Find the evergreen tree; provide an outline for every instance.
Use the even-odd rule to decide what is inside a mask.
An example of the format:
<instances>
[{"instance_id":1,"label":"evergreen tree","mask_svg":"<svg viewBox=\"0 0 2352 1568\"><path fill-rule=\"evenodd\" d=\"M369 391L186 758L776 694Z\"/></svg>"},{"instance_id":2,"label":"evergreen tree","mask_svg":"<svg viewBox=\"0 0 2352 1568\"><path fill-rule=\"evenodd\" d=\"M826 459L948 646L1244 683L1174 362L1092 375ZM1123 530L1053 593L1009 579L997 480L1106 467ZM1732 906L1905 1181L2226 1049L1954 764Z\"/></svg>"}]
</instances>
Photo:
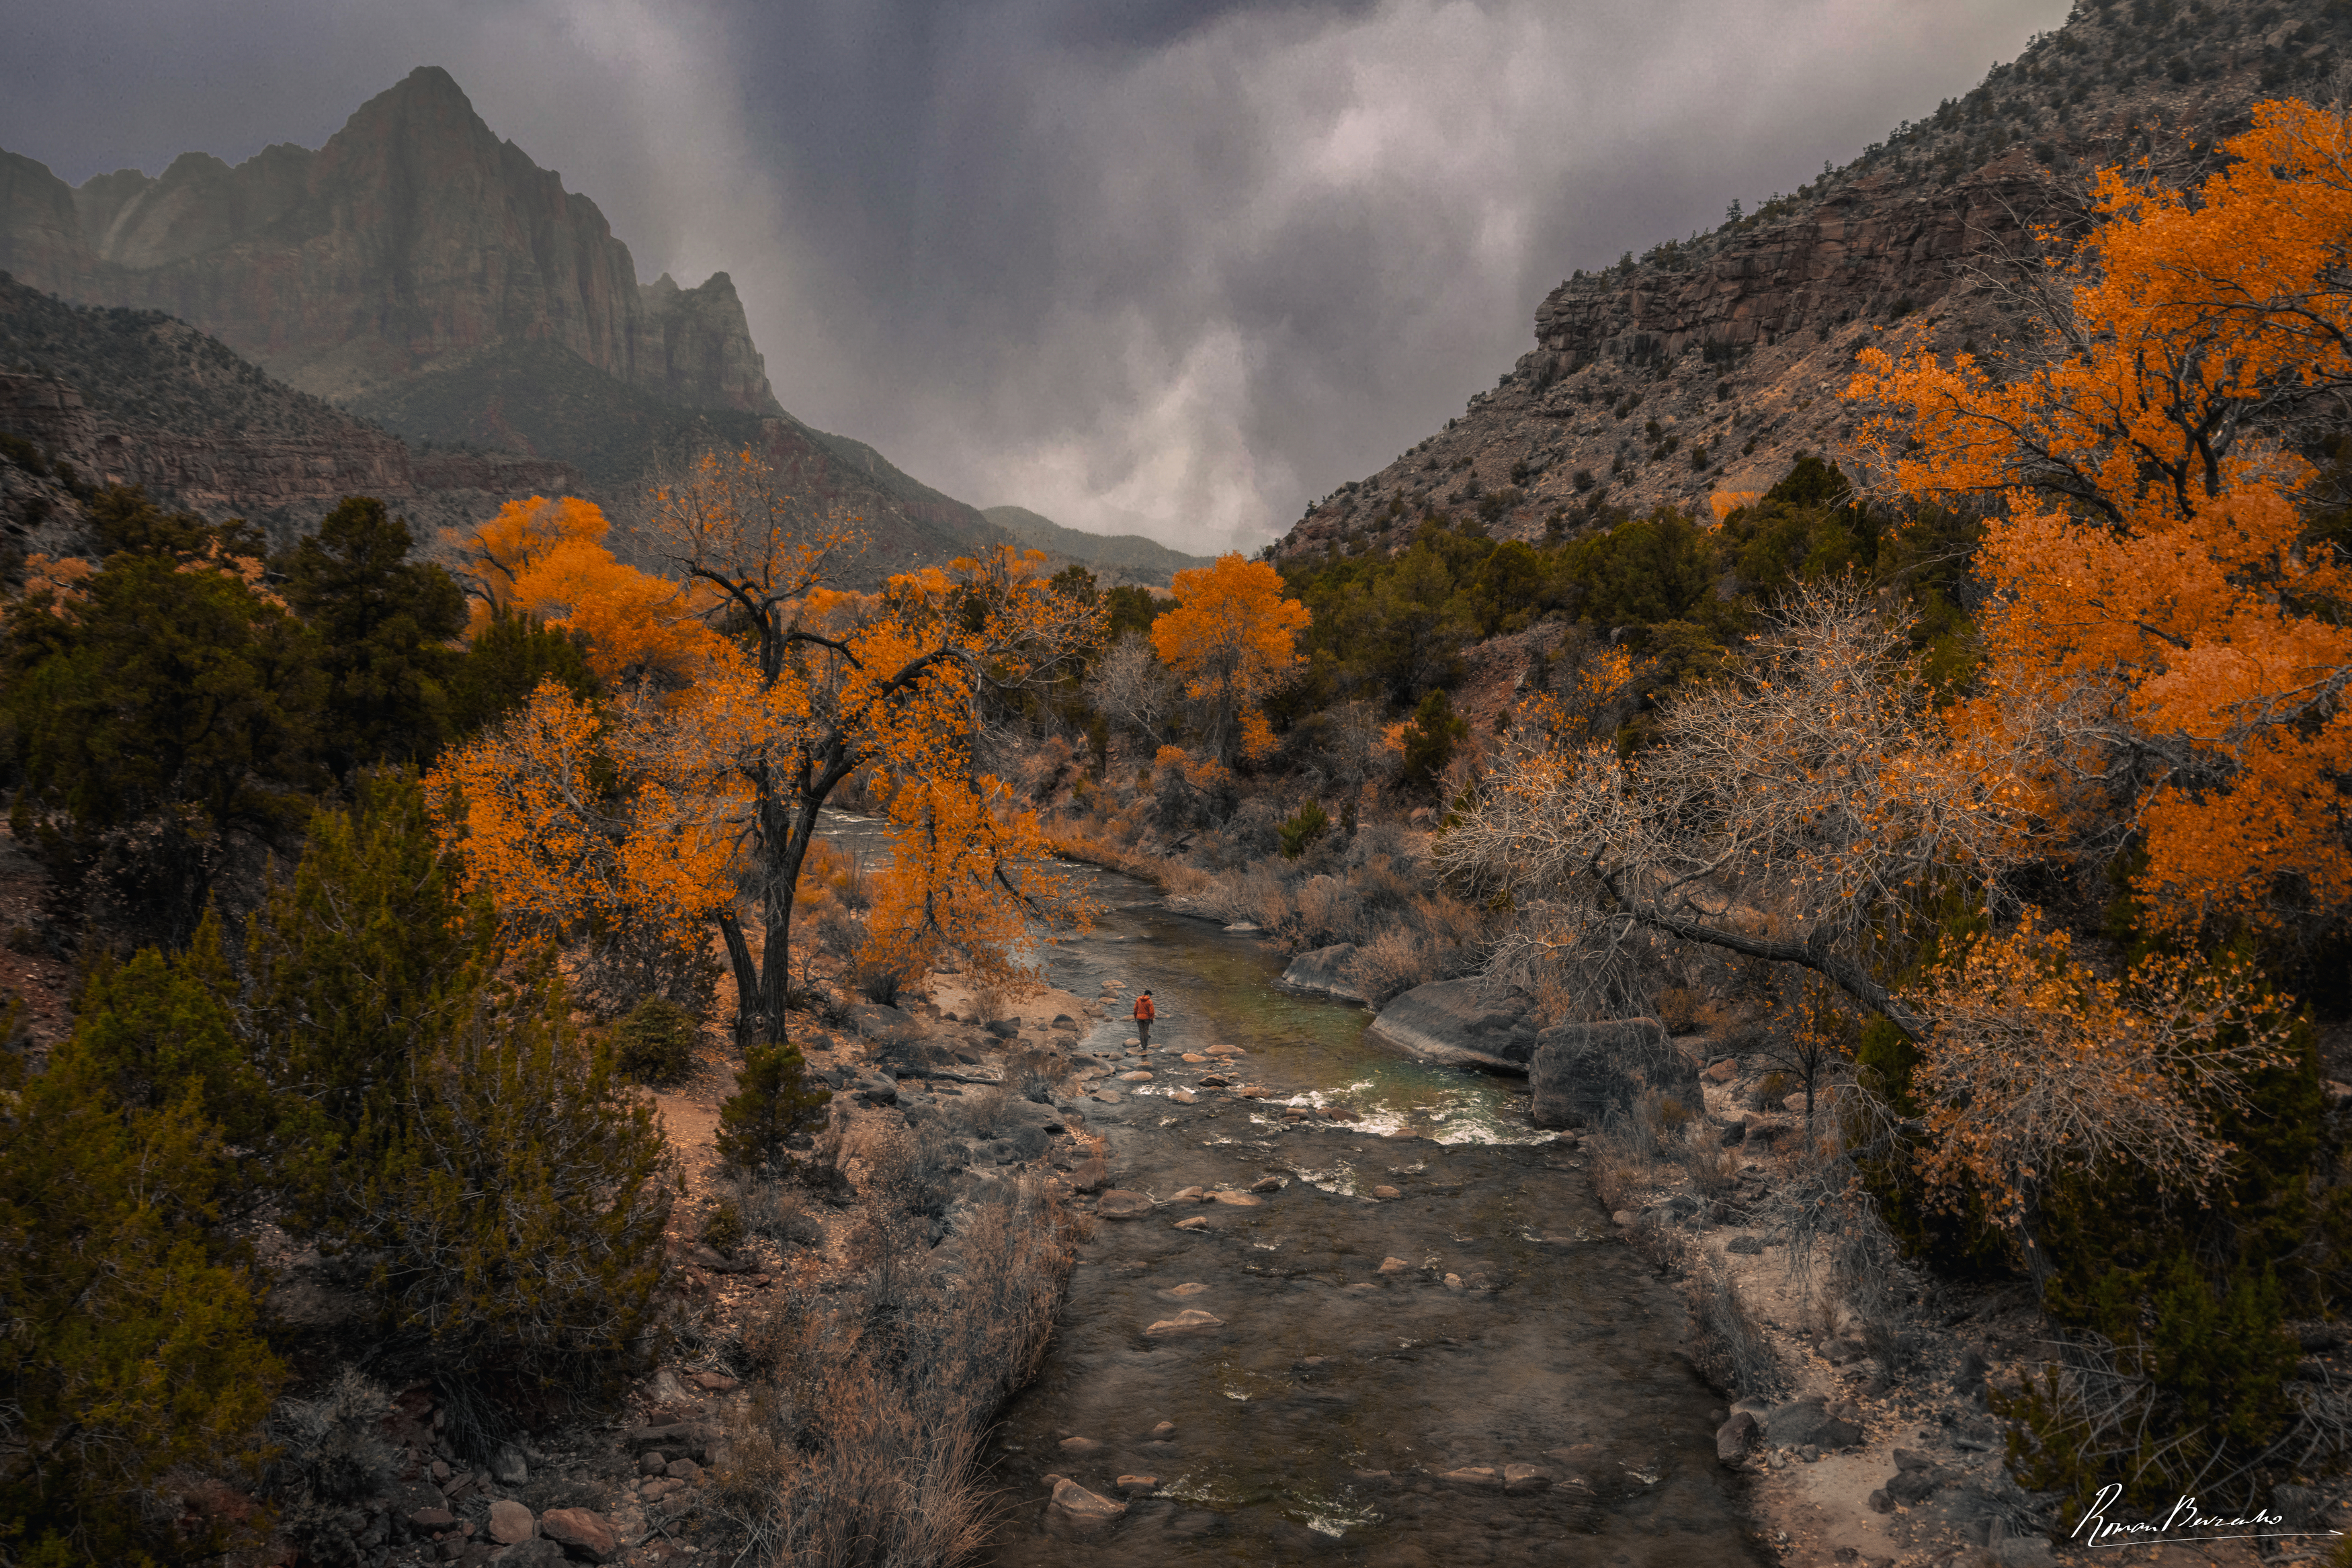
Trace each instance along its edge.
<instances>
[{"instance_id":1,"label":"evergreen tree","mask_svg":"<svg viewBox=\"0 0 2352 1568\"><path fill-rule=\"evenodd\" d=\"M348 497L275 564L285 579L284 598L320 638L326 685L321 749L339 774L347 776L354 767L385 761L423 764L446 737L451 724L449 685L458 656L448 645L466 626L464 593L440 566L408 559L414 543L405 519L390 516L380 499Z\"/></svg>"},{"instance_id":2,"label":"evergreen tree","mask_svg":"<svg viewBox=\"0 0 2352 1568\"><path fill-rule=\"evenodd\" d=\"M28 1563L150 1564L217 1553L225 1541L184 1538L140 1505L168 1471L216 1469L257 1458L254 1433L284 1375L260 1336L251 1271L212 1228L229 1166L195 1078L176 1096L151 1084L129 1105L114 1095L111 1073L85 1026L28 1082L20 1054L0 1049L0 1555Z\"/></svg>"}]
</instances>

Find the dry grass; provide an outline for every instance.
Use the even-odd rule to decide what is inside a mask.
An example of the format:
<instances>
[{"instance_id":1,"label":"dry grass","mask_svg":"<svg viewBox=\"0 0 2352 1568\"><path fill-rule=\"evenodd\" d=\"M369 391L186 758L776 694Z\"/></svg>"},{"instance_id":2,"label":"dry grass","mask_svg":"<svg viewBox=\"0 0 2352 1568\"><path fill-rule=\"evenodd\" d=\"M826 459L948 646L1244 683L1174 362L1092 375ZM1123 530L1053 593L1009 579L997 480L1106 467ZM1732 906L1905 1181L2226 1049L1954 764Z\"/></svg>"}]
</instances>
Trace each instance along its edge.
<instances>
[{"instance_id":1,"label":"dry grass","mask_svg":"<svg viewBox=\"0 0 2352 1568\"><path fill-rule=\"evenodd\" d=\"M1005 1396L1036 1375L1075 1254L1076 1229L1042 1185L1027 1182L1003 1201L982 1207L961 1237L961 1278L931 1272L887 1212L872 1214L861 1230L860 1249L875 1249L865 1286L856 1299L789 1292L746 1337L762 1374L750 1409L733 1423L733 1458L718 1469L705 1508L734 1538L718 1560L808 1568L934 1568L968 1560L985 1544L990 1512L973 1466L986 1427Z\"/></svg>"},{"instance_id":2,"label":"dry grass","mask_svg":"<svg viewBox=\"0 0 2352 1568\"><path fill-rule=\"evenodd\" d=\"M1696 1260L1685 1289L1691 1313L1690 1350L1695 1367L1715 1386L1737 1396L1777 1396L1789 1389L1785 1371L1740 1296L1727 1271L1713 1259L1702 1258Z\"/></svg>"}]
</instances>

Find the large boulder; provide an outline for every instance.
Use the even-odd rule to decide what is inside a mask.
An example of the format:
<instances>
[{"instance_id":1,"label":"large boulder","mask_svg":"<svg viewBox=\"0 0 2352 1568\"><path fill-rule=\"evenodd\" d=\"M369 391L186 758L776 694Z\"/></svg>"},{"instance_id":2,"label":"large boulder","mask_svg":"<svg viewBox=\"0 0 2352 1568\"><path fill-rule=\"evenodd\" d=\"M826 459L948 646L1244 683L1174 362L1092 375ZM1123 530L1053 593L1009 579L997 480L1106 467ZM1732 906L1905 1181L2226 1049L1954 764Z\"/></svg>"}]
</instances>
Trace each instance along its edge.
<instances>
[{"instance_id":1,"label":"large boulder","mask_svg":"<svg viewBox=\"0 0 2352 1568\"><path fill-rule=\"evenodd\" d=\"M1565 1023L1541 1030L1528 1069L1533 1093L1532 1118L1538 1126L1559 1128L1604 1124L1612 1113L1627 1111L1646 1090L1655 1089L1696 1114L1706 1104L1696 1065L1673 1045L1659 1019L1639 1018L1592 1023Z\"/></svg>"},{"instance_id":2,"label":"large boulder","mask_svg":"<svg viewBox=\"0 0 2352 1568\"><path fill-rule=\"evenodd\" d=\"M1329 996L1336 999L1360 1003L1366 1000L1356 981L1354 965L1357 949L1354 945L1342 943L1299 954L1286 967L1279 982L1284 988Z\"/></svg>"},{"instance_id":3,"label":"large boulder","mask_svg":"<svg viewBox=\"0 0 2352 1568\"><path fill-rule=\"evenodd\" d=\"M1424 984L1397 997L1380 1011L1368 1030L1370 1035L1417 1057L1438 1063L1525 1075L1538 1038L1527 997L1501 990L1476 977Z\"/></svg>"}]
</instances>

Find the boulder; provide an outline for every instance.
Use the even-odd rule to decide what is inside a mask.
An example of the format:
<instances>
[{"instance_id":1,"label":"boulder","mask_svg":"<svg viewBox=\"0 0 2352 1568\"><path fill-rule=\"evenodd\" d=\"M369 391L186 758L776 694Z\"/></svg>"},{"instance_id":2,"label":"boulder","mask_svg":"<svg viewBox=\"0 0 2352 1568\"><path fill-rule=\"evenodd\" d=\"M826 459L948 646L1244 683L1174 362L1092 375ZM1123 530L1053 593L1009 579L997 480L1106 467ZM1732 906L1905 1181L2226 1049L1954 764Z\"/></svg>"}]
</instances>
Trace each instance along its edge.
<instances>
[{"instance_id":1,"label":"boulder","mask_svg":"<svg viewBox=\"0 0 2352 1568\"><path fill-rule=\"evenodd\" d=\"M1300 954L1291 961L1278 982L1284 988L1331 997L1336 999L1363 1003L1366 999L1355 981L1354 964L1357 949L1353 944L1339 944Z\"/></svg>"},{"instance_id":2,"label":"boulder","mask_svg":"<svg viewBox=\"0 0 2352 1568\"><path fill-rule=\"evenodd\" d=\"M1122 1189L1109 1189L1103 1192L1098 1198L1097 1211L1098 1217L1108 1219L1125 1219L1140 1218L1152 1212L1155 1206L1150 1197L1142 1194Z\"/></svg>"},{"instance_id":3,"label":"boulder","mask_svg":"<svg viewBox=\"0 0 2352 1568\"><path fill-rule=\"evenodd\" d=\"M877 1003L864 1002L852 1005L846 1009L848 1019L860 1036L892 1040L912 1038L919 1032L913 1015L898 1008Z\"/></svg>"},{"instance_id":4,"label":"boulder","mask_svg":"<svg viewBox=\"0 0 2352 1568\"><path fill-rule=\"evenodd\" d=\"M1506 1492L1519 1493L1544 1490L1552 1484L1553 1478L1550 1471L1543 1468L1522 1463L1509 1463L1503 1467Z\"/></svg>"},{"instance_id":5,"label":"boulder","mask_svg":"<svg viewBox=\"0 0 2352 1568\"><path fill-rule=\"evenodd\" d=\"M1662 1023L1655 1019L1637 1018L1597 1023L1566 1023L1542 1030L1527 1069L1533 1091L1532 1119L1538 1126L1555 1128L1605 1124L1612 1115L1628 1111L1645 1091L1654 1089L1696 1113L1705 1103L1696 1066L1672 1044Z\"/></svg>"},{"instance_id":6,"label":"boulder","mask_svg":"<svg viewBox=\"0 0 2352 1568\"><path fill-rule=\"evenodd\" d=\"M1147 1326L1144 1332L1147 1335L1155 1336L1189 1333L1223 1326L1223 1320L1200 1309L1186 1309L1173 1318L1157 1321Z\"/></svg>"},{"instance_id":7,"label":"boulder","mask_svg":"<svg viewBox=\"0 0 2352 1568\"><path fill-rule=\"evenodd\" d=\"M413 1511L407 1517L407 1522L412 1529L421 1533L439 1532L454 1529L457 1522L456 1515L446 1508L423 1508Z\"/></svg>"},{"instance_id":8,"label":"boulder","mask_svg":"<svg viewBox=\"0 0 2352 1568\"><path fill-rule=\"evenodd\" d=\"M1734 1463L1745 1454L1759 1427L1754 1415L1745 1410L1733 1411L1717 1432L1717 1448L1719 1460L1727 1464Z\"/></svg>"},{"instance_id":9,"label":"boulder","mask_svg":"<svg viewBox=\"0 0 2352 1568\"><path fill-rule=\"evenodd\" d=\"M598 1514L583 1508L551 1509L540 1520L540 1529L546 1538L560 1544L569 1553L596 1563L611 1563L621 1552L621 1542L610 1523Z\"/></svg>"},{"instance_id":10,"label":"boulder","mask_svg":"<svg viewBox=\"0 0 2352 1568\"><path fill-rule=\"evenodd\" d=\"M1800 1448L1809 1444L1825 1449L1847 1447L1862 1441L1864 1435L1862 1427L1827 1411L1823 1396L1813 1396L1777 1407L1764 1422L1765 1439L1780 1448Z\"/></svg>"},{"instance_id":11,"label":"boulder","mask_svg":"<svg viewBox=\"0 0 2352 1568\"><path fill-rule=\"evenodd\" d=\"M535 1533L535 1522L530 1509L517 1500L501 1499L491 1503L488 1514L488 1532L491 1539L501 1544L512 1544L532 1539Z\"/></svg>"},{"instance_id":12,"label":"boulder","mask_svg":"<svg viewBox=\"0 0 2352 1568\"><path fill-rule=\"evenodd\" d=\"M1526 996L1501 991L1484 979L1472 978L1428 983L1399 995L1377 1014L1368 1034L1416 1057L1442 1064L1525 1075L1538 1039Z\"/></svg>"}]
</instances>

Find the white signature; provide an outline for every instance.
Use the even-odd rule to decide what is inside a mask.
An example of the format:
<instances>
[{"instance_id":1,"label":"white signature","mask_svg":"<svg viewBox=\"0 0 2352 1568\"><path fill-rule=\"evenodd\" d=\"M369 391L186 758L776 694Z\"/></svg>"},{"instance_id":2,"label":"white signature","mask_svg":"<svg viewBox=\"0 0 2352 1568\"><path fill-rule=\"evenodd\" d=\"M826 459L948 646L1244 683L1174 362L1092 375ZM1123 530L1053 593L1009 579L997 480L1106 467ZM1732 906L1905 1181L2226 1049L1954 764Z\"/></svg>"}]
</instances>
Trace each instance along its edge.
<instances>
[{"instance_id":1,"label":"white signature","mask_svg":"<svg viewBox=\"0 0 2352 1568\"><path fill-rule=\"evenodd\" d=\"M2111 1521L2105 1516L2121 1497L2122 1486L2111 1483L2101 1490L2070 1536L2093 1548L2176 1540L2210 1541L2252 1539L2265 1535L2274 1539L2332 1538L2343 1533L2334 1530L2285 1534L2278 1531L2285 1523L2284 1516L2260 1510L2250 1515L2217 1516L2200 1512L2195 1498L2183 1496L2160 1521ZM2236 1534L2209 1532L2235 1531Z\"/></svg>"}]
</instances>

